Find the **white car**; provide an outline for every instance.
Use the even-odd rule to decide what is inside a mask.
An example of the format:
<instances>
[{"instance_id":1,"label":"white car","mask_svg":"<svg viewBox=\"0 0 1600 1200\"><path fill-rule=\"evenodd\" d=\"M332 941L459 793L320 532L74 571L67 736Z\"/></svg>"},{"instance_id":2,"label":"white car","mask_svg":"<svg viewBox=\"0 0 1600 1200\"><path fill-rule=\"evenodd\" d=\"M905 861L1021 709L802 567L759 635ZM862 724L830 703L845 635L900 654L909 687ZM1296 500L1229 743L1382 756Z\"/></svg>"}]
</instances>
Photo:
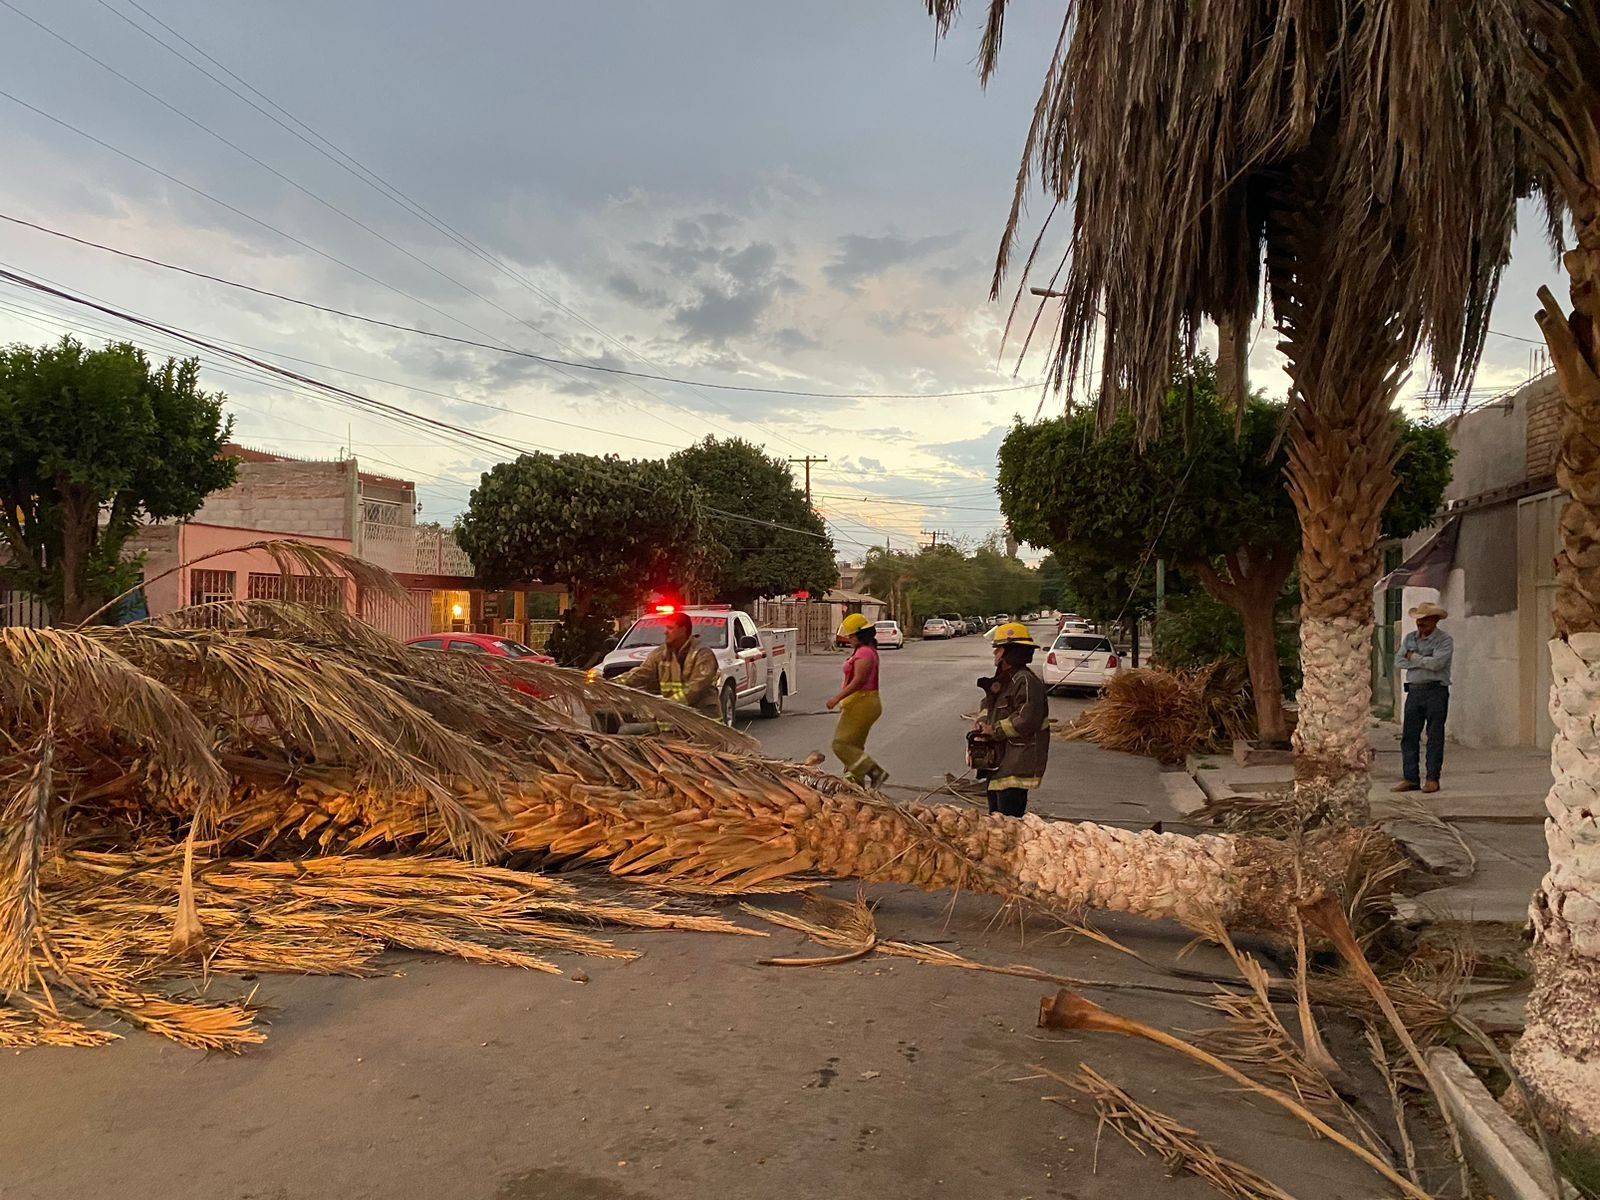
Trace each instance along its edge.
<instances>
[{"instance_id":1,"label":"white car","mask_svg":"<svg viewBox=\"0 0 1600 1200\"><path fill-rule=\"evenodd\" d=\"M876 637L879 648L887 648L904 649L904 635L896 621L887 620L875 622Z\"/></svg>"},{"instance_id":2,"label":"white car","mask_svg":"<svg viewBox=\"0 0 1600 1200\"><path fill-rule=\"evenodd\" d=\"M1098 690L1113 678L1120 668L1120 660L1109 640L1102 635L1064 631L1057 635L1046 656L1042 671L1042 677L1048 691L1075 689Z\"/></svg>"},{"instance_id":3,"label":"white car","mask_svg":"<svg viewBox=\"0 0 1600 1200\"><path fill-rule=\"evenodd\" d=\"M931 617L925 621L922 630L922 636L924 640L946 639L956 635L950 622L941 617Z\"/></svg>"}]
</instances>

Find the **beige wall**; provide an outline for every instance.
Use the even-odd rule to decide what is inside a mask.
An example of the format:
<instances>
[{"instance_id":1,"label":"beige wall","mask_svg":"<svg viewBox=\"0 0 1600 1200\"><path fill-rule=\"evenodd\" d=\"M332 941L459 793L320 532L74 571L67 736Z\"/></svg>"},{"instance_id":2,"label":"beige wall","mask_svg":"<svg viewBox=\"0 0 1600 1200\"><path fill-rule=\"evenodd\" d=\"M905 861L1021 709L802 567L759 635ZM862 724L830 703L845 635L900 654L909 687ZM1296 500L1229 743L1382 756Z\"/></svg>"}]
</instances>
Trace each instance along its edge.
<instances>
[{"instance_id":1,"label":"beige wall","mask_svg":"<svg viewBox=\"0 0 1600 1200\"><path fill-rule=\"evenodd\" d=\"M355 539L356 473L355 462L240 462L235 484L211 495L192 520L197 523L280 533L295 536L320 537L351 541Z\"/></svg>"}]
</instances>

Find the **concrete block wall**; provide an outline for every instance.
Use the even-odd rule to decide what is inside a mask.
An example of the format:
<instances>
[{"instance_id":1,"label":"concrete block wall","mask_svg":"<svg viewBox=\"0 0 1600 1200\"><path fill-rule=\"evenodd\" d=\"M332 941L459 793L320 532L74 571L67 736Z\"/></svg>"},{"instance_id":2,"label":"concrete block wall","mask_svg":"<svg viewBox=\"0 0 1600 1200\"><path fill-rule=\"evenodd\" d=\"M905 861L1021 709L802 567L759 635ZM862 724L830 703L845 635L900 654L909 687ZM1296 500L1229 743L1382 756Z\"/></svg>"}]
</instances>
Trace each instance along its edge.
<instances>
[{"instance_id":1,"label":"concrete block wall","mask_svg":"<svg viewBox=\"0 0 1600 1200\"><path fill-rule=\"evenodd\" d=\"M356 465L352 462L241 462L235 484L210 496L192 520L199 523L325 538L352 539L356 489Z\"/></svg>"},{"instance_id":2,"label":"concrete block wall","mask_svg":"<svg viewBox=\"0 0 1600 1200\"><path fill-rule=\"evenodd\" d=\"M1554 477L1559 438L1561 413L1559 392L1553 376L1535 381L1527 390L1526 479L1540 480Z\"/></svg>"}]
</instances>

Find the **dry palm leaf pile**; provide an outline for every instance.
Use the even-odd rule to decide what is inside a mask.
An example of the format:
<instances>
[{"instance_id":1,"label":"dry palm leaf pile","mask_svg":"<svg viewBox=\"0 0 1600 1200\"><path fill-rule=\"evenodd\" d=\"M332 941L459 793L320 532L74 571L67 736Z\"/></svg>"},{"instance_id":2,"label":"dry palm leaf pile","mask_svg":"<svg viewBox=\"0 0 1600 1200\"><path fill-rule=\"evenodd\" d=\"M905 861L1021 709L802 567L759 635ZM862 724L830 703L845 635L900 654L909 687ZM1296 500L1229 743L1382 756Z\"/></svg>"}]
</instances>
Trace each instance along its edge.
<instances>
[{"instance_id":1,"label":"dry palm leaf pile","mask_svg":"<svg viewBox=\"0 0 1600 1200\"><path fill-rule=\"evenodd\" d=\"M246 1000L215 1002L176 989L212 971L361 972L383 947L406 947L549 971L548 953L623 954L594 935L595 926L737 930L729 921L684 912L681 896L792 887L817 874L982 891L1068 909L1102 907L1179 920L1285 930L1287 894L1303 879L1336 883L1374 847L1371 835L1344 830L1307 841L1296 856L1267 838L1173 835L988 816L966 808L890 804L822 772L757 757L754 742L675 705L549 667L412 651L345 614L260 602L185 610L154 624L76 629L0 628L0 1044L88 1044L104 1038L80 1018L96 1009L194 1045L234 1048L260 1037ZM609 736L592 731L602 711L661 722L662 737ZM626 897L601 877L504 870L544 865L596 865L638 886Z\"/></svg>"},{"instance_id":2,"label":"dry palm leaf pile","mask_svg":"<svg viewBox=\"0 0 1600 1200\"><path fill-rule=\"evenodd\" d=\"M1103 747L1155 758L1165 763L1182 762L1189 754L1208 751L1229 745L1234 739L1252 737L1253 722L1247 675L1240 663L1221 659L1197 670L1151 667L1122 672L1106 684L1096 702L1083 712L1065 736L1095 742Z\"/></svg>"}]
</instances>

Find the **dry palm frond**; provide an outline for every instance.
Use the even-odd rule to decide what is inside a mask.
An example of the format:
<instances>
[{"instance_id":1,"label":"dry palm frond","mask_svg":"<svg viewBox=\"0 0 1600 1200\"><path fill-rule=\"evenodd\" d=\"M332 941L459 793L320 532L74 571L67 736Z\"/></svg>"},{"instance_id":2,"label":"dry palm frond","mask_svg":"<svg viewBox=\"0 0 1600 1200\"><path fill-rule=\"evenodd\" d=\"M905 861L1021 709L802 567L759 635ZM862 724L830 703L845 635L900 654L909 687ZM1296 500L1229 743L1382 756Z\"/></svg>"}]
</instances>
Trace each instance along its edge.
<instances>
[{"instance_id":1,"label":"dry palm frond","mask_svg":"<svg viewBox=\"0 0 1600 1200\"><path fill-rule=\"evenodd\" d=\"M848 954L829 959L799 960L763 960L763 965L817 965L854 960L875 952L894 957L910 958L920 963L1021 978L1063 986L1103 990L1138 990L1199 997L1213 995L1209 990L1160 984L1142 980L1109 980L1060 975L1027 965L997 965L976 961L941 947L878 937L870 909L859 895L852 904L811 895L804 906L817 920L747 904L741 906L753 916L806 934L823 945L850 947Z\"/></svg>"},{"instance_id":2,"label":"dry palm frond","mask_svg":"<svg viewBox=\"0 0 1600 1200\"><path fill-rule=\"evenodd\" d=\"M1140 1103L1088 1065L1080 1063L1078 1077L1071 1080L1040 1066L1040 1072L1076 1089L1094 1101L1101 1124L1108 1124L1139 1152L1150 1145L1170 1167L1182 1169L1206 1181L1219 1192L1243 1200L1294 1200L1290 1195L1254 1171L1222 1156L1193 1130L1169 1116ZM1063 1097L1049 1098L1061 1102Z\"/></svg>"},{"instance_id":3,"label":"dry palm frond","mask_svg":"<svg viewBox=\"0 0 1600 1200\"><path fill-rule=\"evenodd\" d=\"M290 862L211 861L194 874L194 903L207 931L206 972L227 975L269 971L357 975L370 973L385 948L409 949L555 974L562 970L546 956L553 952L622 959L636 956L593 932L600 929L681 930L754 935L726 920L650 901L627 903L567 881L440 859L373 859L333 857ZM171 900L182 868L182 855L70 852L50 863L42 896L48 927L37 970L85 1008L108 1013L188 1046L232 1050L263 1040L248 999L216 1001L167 991L165 985L189 976L191 967L166 953ZM29 1033L23 1017L9 1036L52 1044L90 1044L57 1039L47 1026ZM60 1038L77 1036L63 1025Z\"/></svg>"},{"instance_id":4,"label":"dry palm frond","mask_svg":"<svg viewBox=\"0 0 1600 1200\"><path fill-rule=\"evenodd\" d=\"M1105 748L1153 757L1163 762L1182 762L1189 754L1209 750L1250 734L1251 709L1246 681L1236 664L1218 662L1194 671L1163 668L1143 668L1118 674L1106 684L1097 700L1079 716L1067 736L1095 742Z\"/></svg>"},{"instance_id":5,"label":"dry palm frond","mask_svg":"<svg viewBox=\"0 0 1600 1200\"><path fill-rule=\"evenodd\" d=\"M1039 1022L1042 1027L1107 1032L1142 1038L1166 1047L1215 1070L1231 1080L1272 1101L1354 1155L1415 1200L1432 1200L1427 1193L1400 1175L1386 1162L1336 1129L1299 1101L1279 1090L1258 1082L1220 1058L1188 1042L1143 1023L1113 1013L1064 989L1041 1000Z\"/></svg>"},{"instance_id":6,"label":"dry palm frond","mask_svg":"<svg viewBox=\"0 0 1600 1200\"><path fill-rule=\"evenodd\" d=\"M211 801L226 791L226 776L214 757L208 732L182 696L99 641L78 631L0 627L0 717L13 733L37 732L52 724L61 737L81 736L133 745L149 756L150 766L160 773L162 785L198 804Z\"/></svg>"},{"instance_id":7,"label":"dry palm frond","mask_svg":"<svg viewBox=\"0 0 1600 1200\"><path fill-rule=\"evenodd\" d=\"M1481 351L1490 309L1509 250L1524 157L1512 123L1530 81L1507 49L1523 43L1519 9L1503 0L1465 0L1421 6L1377 0L1357 6L1313 0L1267 5L1231 2L1067 0L1061 41L1051 57L1027 136L994 275L996 296L1009 268L1026 196L1036 183L1052 203L1072 206L1072 233L1055 267L1062 304L1054 333L1054 383L1097 381L1103 413L1130 404L1153 435L1174 349L1193 355L1202 317L1247 328L1267 291L1281 320L1289 308L1316 314L1284 347L1293 365L1303 344L1314 342L1330 367L1328 385L1349 376L1336 368L1379 339L1385 363L1405 364L1425 339L1442 389L1465 387ZM989 0L978 65L986 81L997 67L1006 0ZM941 34L949 30L961 0L927 0ZM1018 303L1041 246L1037 244L1019 271Z\"/></svg>"},{"instance_id":8,"label":"dry palm frond","mask_svg":"<svg viewBox=\"0 0 1600 1200\"><path fill-rule=\"evenodd\" d=\"M33 749L34 761L20 778L0 776L0 786L14 786L14 790L0 807L0 992L16 991L27 984L40 907L40 873L44 855L50 804L55 786L54 767L55 744L52 733L48 730Z\"/></svg>"}]
</instances>

